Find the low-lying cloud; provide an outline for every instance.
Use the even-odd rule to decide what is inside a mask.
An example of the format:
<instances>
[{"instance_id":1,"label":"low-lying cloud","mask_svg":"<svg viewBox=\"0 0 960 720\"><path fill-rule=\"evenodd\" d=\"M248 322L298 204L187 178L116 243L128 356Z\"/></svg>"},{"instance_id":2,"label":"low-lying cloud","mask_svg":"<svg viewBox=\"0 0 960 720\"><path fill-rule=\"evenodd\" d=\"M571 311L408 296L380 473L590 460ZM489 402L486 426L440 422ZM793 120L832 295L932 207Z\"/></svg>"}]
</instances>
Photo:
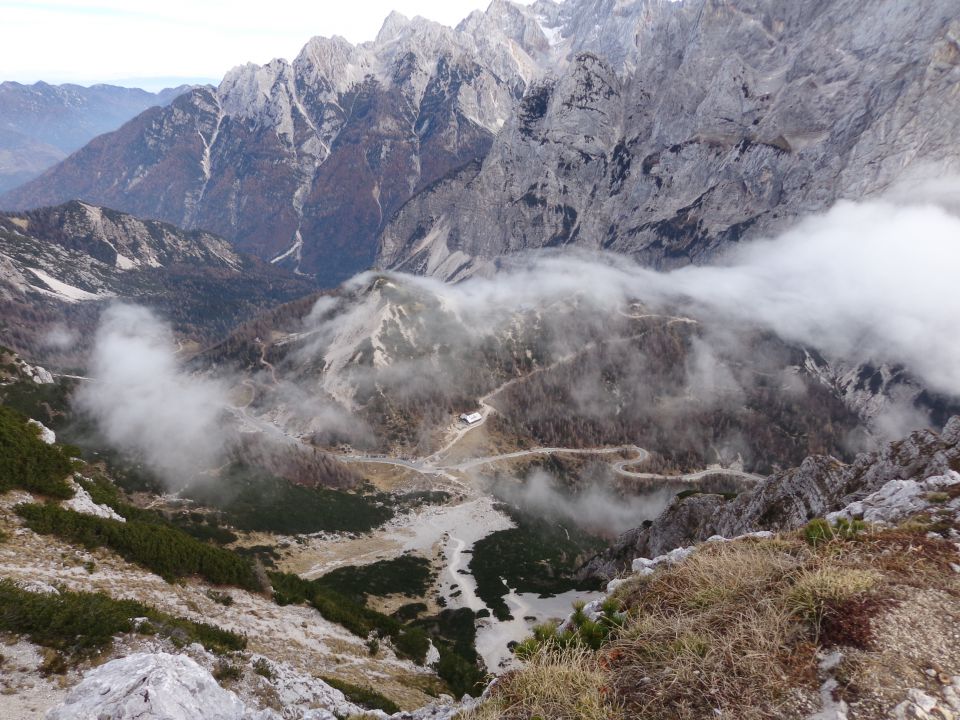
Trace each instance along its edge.
<instances>
[{"instance_id":1,"label":"low-lying cloud","mask_svg":"<svg viewBox=\"0 0 960 720\"><path fill-rule=\"evenodd\" d=\"M904 364L934 390L960 396L960 335L956 332L960 309L956 280L960 271L960 218L934 205L904 205L878 201L862 203L842 202L824 215L807 219L776 239L745 244L727 255L721 265L690 267L664 274L639 273L662 296L682 294L711 309L718 318L731 317L770 329L785 339L817 348L836 357L853 361Z\"/></svg>"},{"instance_id":2,"label":"low-lying cloud","mask_svg":"<svg viewBox=\"0 0 960 720\"><path fill-rule=\"evenodd\" d=\"M693 316L702 323L685 368L687 394L738 404L744 379L723 363L741 337L739 329L771 331L790 343L816 349L835 362L901 365L933 391L960 398L960 291L960 208L948 190L960 184L949 179L898 190L885 199L839 203L828 212L802 220L776 238L739 244L710 266L692 266L668 272L650 271L623 257L579 252L541 252L505 260L501 273L449 285L427 277L393 276L395 291L419 294L404 312L419 313L419 347L406 351L405 327L393 331L394 355L367 340L382 324L381 309L342 299L373 281L369 273L349 281L340 297L323 296L303 325L306 340L287 360L309 369L284 375L267 400L279 403L291 425L321 442L368 438L367 427L353 419L349 384L368 396L377 388L397 398L424 394L423 405L408 405L424 415L424 447L431 442L426 424L448 419L443 396L472 398L491 384L481 375L504 358L479 360L487 334L512 332L518 312L530 311L520 334L539 322L553 360L588 346L632 305ZM141 453L168 478L182 479L198 468L216 464L228 443L221 418L228 405L226 382L190 374L177 362L171 330L143 308L119 305L106 312L96 337L90 369L97 382L80 392L79 404L95 416L108 439L116 446ZM898 434L925 421L909 399L893 399L887 419L879 418L876 428ZM607 412L593 391L603 378L585 378L570 396L587 415ZM618 514L617 502L588 497L607 513ZM791 378L786 373L777 385L790 392ZM527 338L518 336L516 346L524 348ZM636 362L639 383L644 363ZM770 362L771 373L785 372ZM624 513L635 521L635 507Z\"/></svg>"},{"instance_id":3,"label":"low-lying cloud","mask_svg":"<svg viewBox=\"0 0 960 720\"><path fill-rule=\"evenodd\" d=\"M504 500L525 510L556 519L567 520L586 530L607 535L617 535L656 517L675 499L676 492L675 488L666 488L628 497L616 494L600 483L592 483L584 491L574 495L560 489L554 477L542 470L534 470L521 485L502 483L497 488L497 494Z\"/></svg>"},{"instance_id":4,"label":"low-lying cloud","mask_svg":"<svg viewBox=\"0 0 960 720\"><path fill-rule=\"evenodd\" d=\"M624 258L576 253L530 255L513 263L513 267L491 278L476 278L451 286L426 278L410 279L435 293L470 326L479 328L519 307L541 307L564 299L581 298L587 306L612 312L633 300L687 306L719 327L732 321L771 330L785 339L849 361L903 364L934 390L960 396L960 292L956 289L960 270L960 217L937 205L925 204L914 196L898 195L896 201L840 202L828 212L805 219L775 239L754 241L734 247L714 264L656 273Z\"/></svg>"},{"instance_id":5,"label":"low-lying cloud","mask_svg":"<svg viewBox=\"0 0 960 720\"><path fill-rule=\"evenodd\" d=\"M181 487L190 481L198 471L216 465L225 449L226 439L222 420L228 404L226 383L192 374L182 367L176 355L172 331L148 310L137 306L117 304L105 311L96 335L89 370L96 381L81 386L76 396L78 406L93 416L104 436L115 448L139 455L173 487Z\"/></svg>"}]
</instances>

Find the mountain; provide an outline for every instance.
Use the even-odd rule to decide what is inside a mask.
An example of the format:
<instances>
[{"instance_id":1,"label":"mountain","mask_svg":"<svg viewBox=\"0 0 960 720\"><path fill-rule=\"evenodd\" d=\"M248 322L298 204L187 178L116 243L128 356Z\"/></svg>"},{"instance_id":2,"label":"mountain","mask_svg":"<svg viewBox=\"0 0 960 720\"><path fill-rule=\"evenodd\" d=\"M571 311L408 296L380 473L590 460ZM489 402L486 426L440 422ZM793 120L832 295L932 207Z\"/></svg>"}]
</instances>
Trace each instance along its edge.
<instances>
[{"instance_id":1,"label":"mountain","mask_svg":"<svg viewBox=\"0 0 960 720\"><path fill-rule=\"evenodd\" d=\"M375 41L354 47L341 38L313 38L292 63L278 59L264 66L247 65L230 71L217 89L198 88L174 101L169 107L151 109L113 133L101 137L35 181L0 199L3 206L26 207L77 198L221 234L241 249L315 275L330 285L370 266L376 253L376 235L385 222L416 192L461 167L484 158L496 133L509 116L549 44L536 23L511 5L500 3L507 17L486 21L482 32L448 28L423 19L390 15Z\"/></svg>"},{"instance_id":2,"label":"mountain","mask_svg":"<svg viewBox=\"0 0 960 720\"><path fill-rule=\"evenodd\" d=\"M726 244L769 234L798 217L826 209L839 199L856 199L880 193L913 168L955 166L960 98L950 90L960 78L960 34L954 2L929 0L907 5L891 0L876 3L756 0L688 0L684 2L570 0L557 8L557 30L569 58L532 84L482 162L468 166L414 197L383 230L378 267L460 278L508 253L542 247L575 246L628 253L652 266L669 267L707 260Z\"/></svg>"},{"instance_id":3,"label":"mountain","mask_svg":"<svg viewBox=\"0 0 960 720\"><path fill-rule=\"evenodd\" d=\"M185 86L167 89L154 93L138 89L100 84L88 87L70 84L52 85L42 82L28 85L7 81L0 84L0 192L7 191L34 178L97 136L115 129L150 107L165 105L189 89Z\"/></svg>"},{"instance_id":4,"label":"mountain","mask_svg":"<svg viewBox=\"0 0 960 720\"><path fill-rule=\"evenodd\" d=\"M342 287L280 306L245 324L200 357L205 368L247 375L259 387L256 397L243 414L240 424L262 429L265 423L279 425L285 434L328 448L344 443L398 457L442 459L450 441L459 442L456 417L480 409L484 425L471 430L470 453L485 457L537 447L591 449L635 444L653 453L642 453L646 472L673 472L712 465L764 473L799 462L812 453L828 453L851 459L851 449L866 442L865 431L902 390L919 416L932 410L920 396L923 389L904 372L898 382L865 391L871 402L850 402L843 388L823 381L823 375L834 367L821 357L817 373L808 368L809 352L750 327L717 327L695 308L676 308L550 294L519 300L512 284L477 278L454 288L409 276L370 273Z\"/></svg>"},{"instance_id":5,"label":"mountain","mask_svg":"<svg viewBox=\"0 0 960 720\"><path fill-rule=\"evenodd\" d=\"M33 357L46 357L69 363L78 360L88 348L101 307L116 299L135 299L169 317L183 337L207 343L225 335L236 324L265 309L311 291L312 283L233 250L227 241L205 232L187 231L156 221L143 221L120 212L73 201L65 205L16 214L0 215L0 334L4 344Z\"/></svg>"},{"instance_id":6,"label":"mountain","mask_svg":"<svg viewBox=\"0 0 960 720\"><path fill-rule=\"evenodd\" d=\"M392 14L375 41L354 47L340 38L313 38L294 61L235 68L216 89L197 89L164 109L154 109L91 144L35 181L0 198L3 206L26 207L77 198L219 234L262 258L287 264L332 285L371 264L450 278L464 277L507 253L548 246L575 246L623 251L657 267L704 261L728 243L767 233L842 199L879 194L905 172L954 163L958 125L953 88L960 73L954 5L948 0L875 3L755 0L662 2L658 0L542 0L528 7L495 0L485 12L474 12L455 29Z\"/></svg>"}]
</instances>

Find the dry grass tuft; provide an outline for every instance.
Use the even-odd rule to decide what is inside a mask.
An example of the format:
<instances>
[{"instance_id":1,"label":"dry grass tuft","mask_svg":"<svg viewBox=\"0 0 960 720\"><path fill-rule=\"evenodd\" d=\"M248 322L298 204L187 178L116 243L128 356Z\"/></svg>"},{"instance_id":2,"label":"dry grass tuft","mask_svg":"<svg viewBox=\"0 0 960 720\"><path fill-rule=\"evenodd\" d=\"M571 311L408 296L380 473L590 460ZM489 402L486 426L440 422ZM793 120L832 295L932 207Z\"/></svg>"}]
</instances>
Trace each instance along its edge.
<instances>
[{"instance_id":1,"label":"dry grass tuft","mask_svg":"<svg viewBox=\"0 0 960 720\"><path fill-rule=\"evenodd\" d=\"M883 575L877 571L827 565L805 570L798 576L787 594L786 605L794 613L812 622L818 628L828 606L836 606L863 594L876 587L881 582Z\"/></svg>"},{"instance_id":2,"label":"dry grass tuft","mask_svg":"<svg viewBox=\"0 0 960 720\"><path fill-rule=\"evenodd\" d=\"M504 675L493 688L489 700L479 708L461 716L461 720L531 720L535 718L554 720L620 720L625 717L613 700L607 673L603 671L597 655L584 648L570 648L562 651L544 650L532 656L522 670Z\"/></svg>"},{"instance_id":3,"label":"dry grass tuft","mask_svg":"<svg viewBox=\"0 0 960 720\"><path fill-rule=\"evenodd\" d=\"M809 716L809 703L817 703L822 677L818 677L817 658L820 649L837 646L872 651L874 620L896 606L896 593L905 586L938 588L949 593L960 592L960 583L951 566L957 558L954 544L928 535L926 526L881 530L864 527L809 528L773 539L704 544L688 559L622 585L612 598L626 614L597 653L586 650L534 654L532 663L502 679L491 700L466 718L470 720L504 720L623 718L694 720L716 716L753 720ZM854 665L835 671L849 674L854 687Z\"/></svg>"},{"instance_id":4,"label":"dry grass tuft","mask_svg":"<svg viewBox=\"0 0 960 720\"><path fill-rule=\"evenodd\" d=\"M679 565L649 577L642 587L627 587L624 598L632 618L608 655L617 690L636 714L643 717L700 718L714 715L715 709L742 719L776 717L788 675L806 674L807 662L799 668L790 647L801 633L795 615L782 600L812 552L801 542L709 544Z\"/></svg>"}]
</instances>

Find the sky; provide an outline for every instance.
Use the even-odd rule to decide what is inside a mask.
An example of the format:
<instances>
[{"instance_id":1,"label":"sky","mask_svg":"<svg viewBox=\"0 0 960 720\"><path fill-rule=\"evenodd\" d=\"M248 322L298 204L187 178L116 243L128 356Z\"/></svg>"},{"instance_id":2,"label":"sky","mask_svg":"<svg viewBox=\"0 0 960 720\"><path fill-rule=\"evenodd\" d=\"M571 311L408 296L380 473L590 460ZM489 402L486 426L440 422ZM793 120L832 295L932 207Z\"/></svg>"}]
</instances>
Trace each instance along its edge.
<instances>
[{"instance_id":1,"label":"sky","mask_svg":"<svg viewBox=\"0 0 960 720\"><path fill-rule=\"evenodd\" d=\"M232 67L248 62L263 64L276 57L293 59L309 38L318 35L342 35L354 43L373 39L391 9L409 16L420 15L452 26L476 9L485 9L490 0L354 0L350 2L319 0L0 0L0 80L88 83L105 82L158 89L184 80L216 82Z\"/></svg>"}]
</instances>

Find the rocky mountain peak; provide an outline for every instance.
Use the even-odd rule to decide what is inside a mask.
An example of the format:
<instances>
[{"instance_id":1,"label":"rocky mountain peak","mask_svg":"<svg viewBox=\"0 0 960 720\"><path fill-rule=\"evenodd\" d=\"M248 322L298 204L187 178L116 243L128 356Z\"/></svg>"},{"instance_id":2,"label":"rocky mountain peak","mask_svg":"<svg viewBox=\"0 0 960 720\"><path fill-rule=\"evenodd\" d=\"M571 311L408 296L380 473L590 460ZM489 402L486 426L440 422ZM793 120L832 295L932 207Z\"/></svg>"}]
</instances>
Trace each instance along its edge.
<instances>
[{"instance_id":1,"label":"rocky mountain peak","mask_svg":"<svg viewBox=\"0 0 960 720\"><path fill-rule=\"evenodd\" d=\"M396 39L399 35L410 23L410 19L404 15L396 11L392 11L385 20L377 36L375 41L377 45L383 45Z\"/></svg>"}]
</instances>

